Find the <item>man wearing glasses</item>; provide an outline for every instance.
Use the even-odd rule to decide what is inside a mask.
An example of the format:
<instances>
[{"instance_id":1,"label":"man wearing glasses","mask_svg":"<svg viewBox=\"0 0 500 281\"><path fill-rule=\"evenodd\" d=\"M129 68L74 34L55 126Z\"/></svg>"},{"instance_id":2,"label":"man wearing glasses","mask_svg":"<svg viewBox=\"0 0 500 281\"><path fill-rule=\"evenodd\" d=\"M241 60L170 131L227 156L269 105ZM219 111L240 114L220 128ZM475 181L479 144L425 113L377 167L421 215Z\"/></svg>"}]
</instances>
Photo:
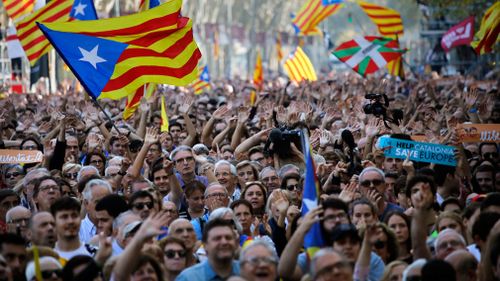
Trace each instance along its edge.
<instances>
[{"instance_id":1,"label":"man wearing glasses","mask_svg":"<svg viewBox=\"0 0 500 281\"><path fill-rule=\"evenodd\" d=\"M6 219L8 227L8 232L17 234L22 236L25 240L29 241L28 236L28 228L29 222L31 215L31 211L23 206L17 206L12 208L8 211L6 215Z\"/></svg>"},{"instance_id":2,"label":"man wearing glasses","mask_svg":"<svg viewBox=\"0 0 500 281\"><path fill-rule=\"evenodd\" d=\"M393 211L397 211L404 212L404 209L393 203L387 202L386 189L385 176L383 171L377 168L373 167L367 167L361 172L359 176L359 180L360 188L362 195L366 197L377 205L379 218L383 218L388 212Z\"/></svg>"},{"instance_id":3,"label":"man wearing glasses","mask_svg":"<svg viewBox=\"0 0 500 281\"><path fill-rule=\"evenodd\" d=\"M218 183L214 183L209 185L205 191L205 208L209 211L201 217L191 220L193 226L196 234L197 240L201 240L204 227L207 222L211 212L218 208L224 207L228 206L230 201L227 190L225 187Z\"/></svg>"},{"instance_id":4,"label":"man wearing glasses","mask_svg":"<svg viewBox=\"0 0 500 281\"><path fill-rule=\"evenodd\" d=\"M242 277L249 281L259 280L266 281L266 280L271 281L276 280L277 274L277 266L279 259L274 248L266 242L261 240L255 240L243 249L240 255L240 273Z\"/></svg>"},{"instance_id":5,"label":"man wearing glasses","mask_svg":"<svg viewBox=\"0 0 500 281\"><path fill-rule=\"evenodd\" d=\"M192 150L189 146L181 145L172 151L170 157L175 165L176 175L180 185L183 189L186 184L196 180L202 183L206 186L208 186L208 180L206 177L197 175L195 173L195 160L194 155Z\"/></svg>"}]
</instances>

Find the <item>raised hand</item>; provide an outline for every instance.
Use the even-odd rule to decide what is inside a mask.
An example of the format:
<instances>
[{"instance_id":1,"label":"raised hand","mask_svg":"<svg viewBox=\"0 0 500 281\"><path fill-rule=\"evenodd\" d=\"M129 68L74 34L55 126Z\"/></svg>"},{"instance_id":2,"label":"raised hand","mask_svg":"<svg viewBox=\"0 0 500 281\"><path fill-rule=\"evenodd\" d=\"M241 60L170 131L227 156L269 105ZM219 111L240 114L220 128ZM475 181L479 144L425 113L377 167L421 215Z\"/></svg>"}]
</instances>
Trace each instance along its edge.
<instances>
[{"instance_id":1,"label":"raised hand","mask_svg":"<svg viewBox=\"0 0 500 281\"><path fill-rule=\"evenodd\" d=\"M163 168L169 175L173 174L174 170L173 172L174 165L172 161L171 161L166 157L164 157L163 164Z\"/></svg>"},{"instance_id":2,"label":"raised hand","mask_svg":"<svg viewBox=\"0 0 500 281\"><path fill-rule=\"evenodd\" d=\"M287 109L280 105L281 106L275 107L275 110L277 113L276 117L279 124L285 124L287 120Z\"/></svg>"},{"instance_id":3,"label":"raised hand","mask_svg":"<svg viewBox=\"0 0 500 281\"><path fill-rule=\"evenodd\" d=\"M238 109L238 123L243 124L247 122L249 118L250 114L250 108L245 106L240 106Z\"/></svg>"},{"instance_id":4,"label":"raised hand","mask_svg":"<svg viewBox=\"0 0 500 281\"><path fill-rule=\"evenodd\" d=\"M473 108L478 98L478 89L476 88L474 88L469 92L464 93L464 101L466 108L466 109L470 110L469 109Z\"/></svg>"},{"instance_id":5,"label":"raised hand","mask_svg":"<svg viewBox=\"0 0 500 281\"><path fill-rule=\"evenodd\" d=\"M89 134L87 139L88 145L88 149L89 151L93 151L97 148L100 143L100 138L94 133L90 133L92 134Z\"/></svg>"},{"instance_id":6,"label":"raised hand","mask_svg":"<svg viewBox=\"0 0 500 281\"><path fill-rule=\"evenodd\" d=\"M328 144L331 143L332 139L331 135L330 134L327 130L322 130L320 136L320 147L324 147Z\"/></svg>"},{"instance_id":7,"label":"raised hand","mask_svg":"<svg viewBox=\"0 0 500 281\"><path fill-rule=\"evenodd\" d=\"M343 200L344 202L349 203L353 201L355 197L356 193L358 189L358 185L356 182L352 181L346 186L345 186L339 195L339 199Z\"/></svg>"},{"instance_id":8,"label":"raised hand","mask_svg":"<svg viewBox=\"0 0 500 281\"><path fill-rule=\"evenodd\" d=\"M212 116L215 120L222 120L224 117L229 111L229 107L227 105L223 105L215 110Z\"/></svg>"},{"instance_id":9,"label":"raised hand","mask_svg":"<svg viewBox=\"0 0 500 281\"><path fill-rule=\"evenodd\" d=\"M146 132L144 140L144 145L146 145L148 146L159 141L159 136L156 129L152 127L148 127L150 128L146 128Z\"/></svg>"},{"instance_id":10,"label":"raised hand","mask_svg":"<svg viewBox=\"0 0 500 281\"><path fill-rule=\"evenodd\" d=\"M365 127L365 132L367 137L374 137L379 134L383 125L382 121L380 119L372 118L368 121L368 123Z\"/></svg>"},{"instance_id":11,"label":"raised hand","mask_svg":"<svg viewBox=\"0 0 500 281\"><path fill-rule=\"evenodd\" d=\"M162 211L158 212L158 213L151 215L145 220L143 222L141 226L135 235L140 239L147 240L159 235L165 232L165 230L162 230L161 227L166 225L170 217L169 213Z\"/></svg>"},{"instance_id":12,"label":"raised hand","mask_svg":"<svg viewBox=\"0 0 500 281\"><path fill-rule=\"evenodd\" d=\"M150 105L145 97L143 97L140 102L139 109L140 107L141 112L145 113L149 111L150 109Z\"/></svg>"},{"instance_id":13,"label":"raised hand","mask_svg":"<svg viewBox=\"0 0 500 281\"><path fill-rule=\"evenodd\" d=\"M194 102L194 97L189 95L187 96L186 96L181 104L178 109L181 114L188 114Z\"/></svg>"}]
</instances>

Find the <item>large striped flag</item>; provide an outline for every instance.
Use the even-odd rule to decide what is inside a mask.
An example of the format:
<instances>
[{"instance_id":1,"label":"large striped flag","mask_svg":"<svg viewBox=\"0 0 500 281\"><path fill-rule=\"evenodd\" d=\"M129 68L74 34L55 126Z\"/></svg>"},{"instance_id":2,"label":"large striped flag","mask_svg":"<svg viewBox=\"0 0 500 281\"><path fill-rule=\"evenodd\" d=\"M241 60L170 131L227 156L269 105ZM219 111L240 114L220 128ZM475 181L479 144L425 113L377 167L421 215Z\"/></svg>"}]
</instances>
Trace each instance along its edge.
<instances>
[{"instance_id":1,"label":"large striped flag","mask_svg":"<svg viewBox=\"0 0 500 281\"><path fill-rule=\"evenodd\" d=\"M43 7L31 15L26 17L17 23L16 28L18 33L18 37L30 63L33 66L40 57L49 51L52 47L49 42L38 28L35 22L44 22L67 21L70 19L70 12L75 1L69 0L53 0Z\"/></svg>"},{"instance_id":2,"label":"large striped flag","mask_svg":"<svg viewBox=\"0 0 500 281\"><path fill-rule=\"evenodd\" d=\"M180 15L182 0L171 0L155 8L139 13L121 17L94 21L38 24L44 33L90 95L95 99L100 98L120 99L142 87L146 83L157 83L184 86L195 80L198 74L197 64L202 54L193 38L192 23L190 19Z\"/></svg>"},{"instance_id":3,"label":"large striped flag","mask_svg":"<svg viewBox=\"0 0 500 281\"><path fill-rule=\"evenodd\" d=\"M35 0L2 0L3 4L4 7L8 15L14 22L26 15L28 15L33 12L35 3Z\"/></svg>"},{"instance_id":4,"label":"large striped flag","mask_svg":"<svg viewBox=\"0 0 500 281\"><path fill-rule=\"evenodd\" d=\"M193 88L195 94L198 95L203 93L205 89L210 89L211 87L209 70L207 65L203 66L205 67L200 68L200 73L199 77L196 82L192 84L192 88Z\"/></svg>"},{"instance_id":5,"label":"large striped flag","mask_svg":"<svg viewBox=\"0 0 500 281\"><path fill-rule=\"evenodd\" d=\"M259 89L262 89L263 83L263 72L262 59L260 51L258 51L257 54L255 67L253 77L253 82L255 86Z\"/></svg>"},{"instance_id":6,"label":"large striped flag","mask_svg":"<svg viewBox=\"0 0 500 281\"><path fill-rule=\"evenodd\" d=\"M368 2L358 1L360 6L363 10L368 16L377 26L379 31L381 35L386 36L393 36L396 34L403 34L404 29L400 13L392 9L382 6L373 4Z\"/></svg>"},{"instance_id":7,"label":"large striped flag","mask_svg":"<svg viewBox=\"0 0 500 281\"><path fill-rule=\"evenodd\" d=\"M471 42L471 46L475 49L476 53L481 54L488 53L492 51L494 46L500 39L500 2L496 1L486 12L482 19L479 31L475 34L474 39L475 40Z\"/></svg>"},{"instance_id":8,"label":"large striped flag","mask_svg":"<svg viewBox=\"0 0 500 281\"><path fill-rule=\"evenodd\" d=\"M50 23L55 22L63 22L71 20L93 20L97 19L96 11L92 0L53 0L43 7L31 15L26 17L18 22L16 26L18 37L29 61L32 66L46 53L51 50L52 47L49 42L38 28L36 24L38 22Z\"/></svg>"},{"instance_id":9,"label":"large striped flag","mask_svg":"<svg viewBox=\"0 0 500 281\"><path fill-rule=\"evenodd\" d=\"M316 73L312 64L308 57L300 47L297 47L295 51L291 53L289 57L284 64L284 68L288 74L289 77L292 81L299 82L303 80L316 81L317 79Z\"/></svg>"},{"instance_id":10,"label":"large striped flag","mask_svg":"<svg viewBox=\"0 0 500 281\"><path fill-rule=\"evenodd\" d=\"M400 13L395 10L382 6L363 1L358 1L359 5L377 27L379 31L382 36L398 40L398 35L403 34L404 28ZM404 73L402 59L403 58L399 57L393 61L388 63L387 66L388 70L391 75L398 76L404 79ZM399 49L399 41L397 46Z\"/></svg>"},{"instance_id":11,"label":"large striped flag","mask_svg":"<svg viewBox=\"0 0 500 281\"><path fill-rule=\"evenodd\" d=\"M321 31L316 27L320 22L329 16L335 13L343 7L343 1L339 0L308 0L301 8L293 19L292 21L296 34L305 35L320 35Z\"/></svg>"},{"instance_id":12,"label":"large striped flag","mask_svg":"<svg viewBox=\"0 0 500 281\"><path fill-rule=\"evenodd\" d=\"M138 88L135 92L131 93L127 96L126 103L123 114L123 119L126 120L133 116L133 115L139 106L141 100L146 92L146 98L152 94L156 88L156 84L152 83L146 86L145 84L143 88ZM140 3L139 11L145 11L156 7L160 4L158 0L141 0Z\"/></svg>"},{"instance_id":13,"label":"large striped flag","mask_svg":"<svg viewBox=\"0 0 500 281\"><path fill-rule=\"evenodd\" d=\"M306 130L303 130L301 137L306 167L305 172L305 176L302 200L302 209L301 213L303 217L312 209L318 206L320 190L320 184L317 176L311 148ZM321 229L320 222L316 222L306 234L304 238L304 247L309 257L312 258L315 252L326 245L325 244Z\"/></svg>"},{"instance_id":14,"label":"large striped flag","mask_svg":"<svg viewBox=\"0 0 500 281\"><path fill-rule=\"evenodd\" d=\"M365 37L356 37L352 40L343 43L336 48L332 53L334 55L362 76L372 73L385 66L390 61L394 60L402 55L406 51L398 49L397 41L389 38L370 36Z\"/></svg>"}]
</instances>

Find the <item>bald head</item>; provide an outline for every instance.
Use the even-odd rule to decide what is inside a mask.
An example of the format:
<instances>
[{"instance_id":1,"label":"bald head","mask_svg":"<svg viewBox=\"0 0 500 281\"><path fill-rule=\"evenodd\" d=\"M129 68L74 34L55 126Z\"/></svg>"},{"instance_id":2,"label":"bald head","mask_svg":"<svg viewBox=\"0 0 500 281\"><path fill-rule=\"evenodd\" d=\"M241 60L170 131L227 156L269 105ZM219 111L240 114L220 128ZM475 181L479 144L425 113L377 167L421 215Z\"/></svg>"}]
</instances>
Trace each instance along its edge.
<instances>
[{"instance_id":1,"label":"bald head","mask_svg":"<svg viewBox=\"0 0 500 281\"><path fill-rule=\"evenodd\" d=\"M178 218L171 222L170 226L169 227L169 233L168 235L182 240L184 241L186 248L190 250L193 249L196 243L196 236L193 225L187 220L182 218Z\"/></svg>"},{"instance_id":2,"label":"bald head","mask_svg":"<svg viewBox=\"0 0 500 281\"><path fill-rule=\"evenodd\" d=\"M477 280L476 270L478 266L478 262L472 254L466 250L457 250L449 254L445 259L445 261L451 264L456 271L457 281Z\"/></svg>"}]
</instances>

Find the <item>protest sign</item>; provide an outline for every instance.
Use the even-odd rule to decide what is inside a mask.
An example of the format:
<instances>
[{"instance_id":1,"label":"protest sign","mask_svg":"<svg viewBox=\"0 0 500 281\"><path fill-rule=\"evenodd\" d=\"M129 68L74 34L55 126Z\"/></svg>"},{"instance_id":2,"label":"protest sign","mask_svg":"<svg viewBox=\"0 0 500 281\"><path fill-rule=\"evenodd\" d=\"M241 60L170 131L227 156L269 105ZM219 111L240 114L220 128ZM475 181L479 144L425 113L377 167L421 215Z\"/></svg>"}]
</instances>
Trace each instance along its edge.
<instances>
[{"instance_id":1,"label":"protest sign","mask_svg":"<svg viewBox=\"0 0 500 281\"><path fill-rule=\"evenodd\" d=\"M461 142L500 142L500 124L459 124L457 127L458 136Z\"/></svg>"},{"instance_id":2,"label":"protest sign","mask_svg":"<svg viewBox=\"0 0 500 281\"><path fill-rule=\"evenodd\" d=\"M384 153L386 157L406 159L409 153L409 160L415 161L433 163L451 166L456 166L456 162L454 154L455 147L422 142L417 142L385 137L384 137L380 139L380 147L385 148Z\"/></svg>"},{"instance_id":3,"label":"protest sign","mask_svg":"<svg viewBox=\"0 0 500 281\"><path fill-rule=\"evenodd\" d=\"M43 152L36 150L12 150L0 149L0 164L10 164L33 163L40 163L43 159Z\"/></svg>"}]
</instances>

